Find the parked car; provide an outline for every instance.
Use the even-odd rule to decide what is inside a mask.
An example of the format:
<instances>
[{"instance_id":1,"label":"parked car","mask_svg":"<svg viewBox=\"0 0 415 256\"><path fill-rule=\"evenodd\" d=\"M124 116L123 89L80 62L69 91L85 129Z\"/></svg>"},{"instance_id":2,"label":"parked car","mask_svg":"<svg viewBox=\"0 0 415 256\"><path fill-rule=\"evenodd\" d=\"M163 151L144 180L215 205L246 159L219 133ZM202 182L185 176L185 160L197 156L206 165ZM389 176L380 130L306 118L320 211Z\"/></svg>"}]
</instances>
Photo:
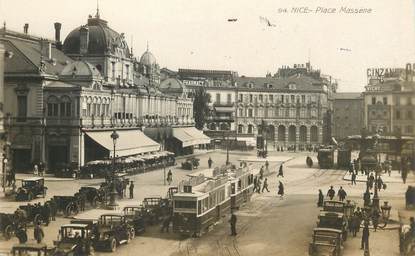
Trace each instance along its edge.
<instances>
[{"instance_id":1,"label":"parked car","mask_svg":"<svg viewBox=\"0 0 415 256\"><path fill-rule=\"evenodd\" d=\"M45 256L50 255L50 250L45 243L26 243L22 244L14 245L11 250L11 255L16 256L26 255L30 255Z\"/></svg>"},{"instance_id":2,"label":"parked car","mask_svg":"<svg viewBox=\"0 0 415 256\"><path fill-rule=\"evenodd\" d=\"M196 169L198 168L200 159L193 157L191 158L187 158L184 162L183 161L181 165L183 169L190 170Z\"/></svg>"},{"instance_id":3,"label":"parked car","mask_svg":"<svg viewBox=\"0 0 415 256\"><path fill-rule=\"evenodd\" d=\"M348 232L348 221L345 215L346 214L335 212L329 212L321 211L318 217L319 220L317 226L320 228L329 228L338 230L342 232L342 237L344 241L346 241Z\"/></svg>"},{"instance_id":4,"label":"parked car","mask_svg":"<svg viewBox=\"0 0 415 256\"><path fill-rule=\"evenodd\" d=\"M61 226L59 235L59 239L53 242L55 246L54 256L87 256L92 255L93 251L92 242L94 238L93 229L93 223L76 223L72 222L72 223Z\"/></svg>"},{"instance_id":5,"label":"parked car","mask_svg":"<svg viewBox=\"0 0 415 256\"><path fill-rule=\"evenodd\" d=\"M145 221L143 215L143 210L144 210L143 206L125 206L123 209L123 214L126 218L128 223L132 226L134 227L135 234L137 235L142 233L145 232Z\"/></svg>"},{"instance_id":6,"label":"parked car","mask_svg":"<svg viewBox=\"0 0 415 256\"><path fill-rule=\"evenodd\" d=\"M32 177L34 178L23 179L22 182L22 186L18 188L15 199L18 201L26 200L30 201L36 197L40 195L45 198L47 188L44 184L44 178L40 177Z\"/></svg>"},{"instance_id":7,"label":"parked car","mask_svg":"<svg viewBox=\"0 0 415 256\"><path fill-rule=\"evenodd\" d=\"M133 226L129 224L125 216L121 214L105 214L101 215L97 225L95 229L95 239L93 243L95 250L105 250L109 251L114 252L119 245L129 243L131 239L135 237L135 231Z\"/></svg>"},{"instance_id":8,"label":"parked car","mask_svg":"<svg viewBox=\"0 0 415 256\"><path fill-rule=\"evenodd\" d=\"M325 256L327 255L332 256L340 256L343 249L342 241L343 241L342 235L341 231L335 229L325 228L316 228L313 230L312 241L309 246L309 256Z\"/></svg>"}]
</instances>

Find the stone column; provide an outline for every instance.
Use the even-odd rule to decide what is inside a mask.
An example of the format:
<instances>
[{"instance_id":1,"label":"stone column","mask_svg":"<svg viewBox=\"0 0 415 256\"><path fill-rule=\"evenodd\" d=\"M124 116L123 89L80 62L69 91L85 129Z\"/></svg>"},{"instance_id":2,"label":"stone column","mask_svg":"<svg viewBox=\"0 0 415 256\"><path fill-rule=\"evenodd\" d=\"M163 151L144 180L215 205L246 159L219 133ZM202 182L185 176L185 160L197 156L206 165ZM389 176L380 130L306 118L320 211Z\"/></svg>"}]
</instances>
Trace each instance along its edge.
<instances>
[{"instance_id":1,"label":"stone column","mask_svg":"<svg viewBox=\"0 0 415 256\"><path fill-rule=\"evenodd\" d=\"M300 139L300 126L296 126L296 139L295 143L296 149L297 150L299 149Z\"/></svg>"}]
</instances>

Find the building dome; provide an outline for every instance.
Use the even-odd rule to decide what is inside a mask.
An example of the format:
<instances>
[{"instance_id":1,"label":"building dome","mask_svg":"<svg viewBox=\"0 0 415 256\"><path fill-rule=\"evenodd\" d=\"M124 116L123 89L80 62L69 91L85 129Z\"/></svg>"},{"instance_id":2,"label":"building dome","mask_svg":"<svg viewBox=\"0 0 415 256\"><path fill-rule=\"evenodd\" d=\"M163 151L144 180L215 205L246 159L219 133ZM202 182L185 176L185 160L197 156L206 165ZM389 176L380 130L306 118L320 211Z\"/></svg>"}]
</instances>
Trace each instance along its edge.
<instances>
[{"instance_id":1,"label":"building dome","mask_svg":"<svg viewBox=\"0 0 415 256\"><path fill-rule=\"evenodd\" d=\"M75 78L73 79L79 78L100 79L102 78L100 72L91 64L85 61L75 61L66 66L62 71L60 75L63 79L66 77Z\"/></svg>"},{"instance_id":2,"label":"building dome","mask_svg":"<svg viewBox=\"0 0 415 256\"><path fill-rule=\"evenodd\" d=\"M147 51L142 55L140 59L140 63L143 65L151 66L158 63L157 62L156 59L152 53L147 49Z\"/></svg>"},{"instance_id":3,"label":"building dome","mask_svg":"<svg viewBox=\"0 0 415 256\"><path fill-rule=\"evenodd\" d=\"M81 29L86 28L88 39L87 54L98 54L102 55L110 51L114 52L115 48L120 48L124 50L125 56L129 56L129 50L127 45L124 39L124 35L120 34L113 30L107 25L107 21L100 19L99 15L96 15L95 18L89 17L87 25L79 27L70 32L64 41L63 50L65 54L80 54L81 40Z\"/></svg>"}]
</instances>

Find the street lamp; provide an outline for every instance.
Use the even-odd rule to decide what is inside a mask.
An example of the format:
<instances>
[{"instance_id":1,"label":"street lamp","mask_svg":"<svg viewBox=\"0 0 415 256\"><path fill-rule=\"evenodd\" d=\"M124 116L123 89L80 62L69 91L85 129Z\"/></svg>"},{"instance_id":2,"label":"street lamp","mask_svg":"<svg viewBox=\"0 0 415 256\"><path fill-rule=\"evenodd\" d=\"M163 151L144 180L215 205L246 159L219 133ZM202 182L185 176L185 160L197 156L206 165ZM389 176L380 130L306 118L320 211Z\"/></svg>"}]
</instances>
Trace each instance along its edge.
<instances>
[{"instance_id":1,"label":"street lamp","mask_svg":"<svg viewBox=\"0 0 415 256\"><path fill-rule=\"evenodd\" d=\"M115 167L116 147L116 142L119 137L119 136L115 129L110 136L113 141L113 151L112 168L110 186L111 184L110 200L108 207L113 210L117 208L118 204L116 203L115 198L116 194L117 194L115 186Z\"/></svg>"},{"instance_id":2,"label":"street lamp","mask_svg":"<svg viewBox=\"0 0 415 256\"><path fill-rule=\"evenodd\" d=\"M227 150L226 161L226 165L229 165L230 161L229 163L229 132L227 132Z\"/></svg>"},{"instance_id":3,"label":"street lamp","mask_svg":"<svg viewBox=\"0 0 415 256\"><path fill-rule=\"evenodd\" d=\"M375 174L374 195L372 201L373 205L372 203L373 208L378 209L379 209L379 202L380 200L378 194L378 184L381 171L380 159L380 155L378 153L378 141L380 137L379 133L380 131L378 130L376 134L373 137L375 141L374 145L374 149L376 153L377 163L376 161Z\"/></svg>"},{"instance_id":4,"label":"street lamp","mask_svg":"<svg viewBox=\"0 0 415 256\"><path fill-rule=\"evenodd\" d=\"M8 159L6 158L6 154L3 154L4 157L2 163L3 180L3 192L5 192L6 182L6 171Z\"/></svg>"}]
</instances>

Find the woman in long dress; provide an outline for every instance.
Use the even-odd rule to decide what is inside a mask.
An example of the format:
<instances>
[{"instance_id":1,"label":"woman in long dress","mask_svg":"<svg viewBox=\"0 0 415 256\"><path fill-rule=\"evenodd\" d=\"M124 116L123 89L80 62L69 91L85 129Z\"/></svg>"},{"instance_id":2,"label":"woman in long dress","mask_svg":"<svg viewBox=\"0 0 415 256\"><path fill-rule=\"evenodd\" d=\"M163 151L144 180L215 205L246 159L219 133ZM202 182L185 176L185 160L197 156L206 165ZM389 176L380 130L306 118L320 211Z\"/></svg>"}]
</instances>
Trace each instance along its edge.
<instances>
[{"instance_id":1,"label":"woman in long dress","mask_svg":"<svg viewBox=\"0 0 415 256\"><path fill-rule=\"evenodd\" d=\"M280 181L279 180L278 191L278 195L280 195L280 198L283 199L284 193L284 186L282 182Z\"/></svg>"}]
</instances>

